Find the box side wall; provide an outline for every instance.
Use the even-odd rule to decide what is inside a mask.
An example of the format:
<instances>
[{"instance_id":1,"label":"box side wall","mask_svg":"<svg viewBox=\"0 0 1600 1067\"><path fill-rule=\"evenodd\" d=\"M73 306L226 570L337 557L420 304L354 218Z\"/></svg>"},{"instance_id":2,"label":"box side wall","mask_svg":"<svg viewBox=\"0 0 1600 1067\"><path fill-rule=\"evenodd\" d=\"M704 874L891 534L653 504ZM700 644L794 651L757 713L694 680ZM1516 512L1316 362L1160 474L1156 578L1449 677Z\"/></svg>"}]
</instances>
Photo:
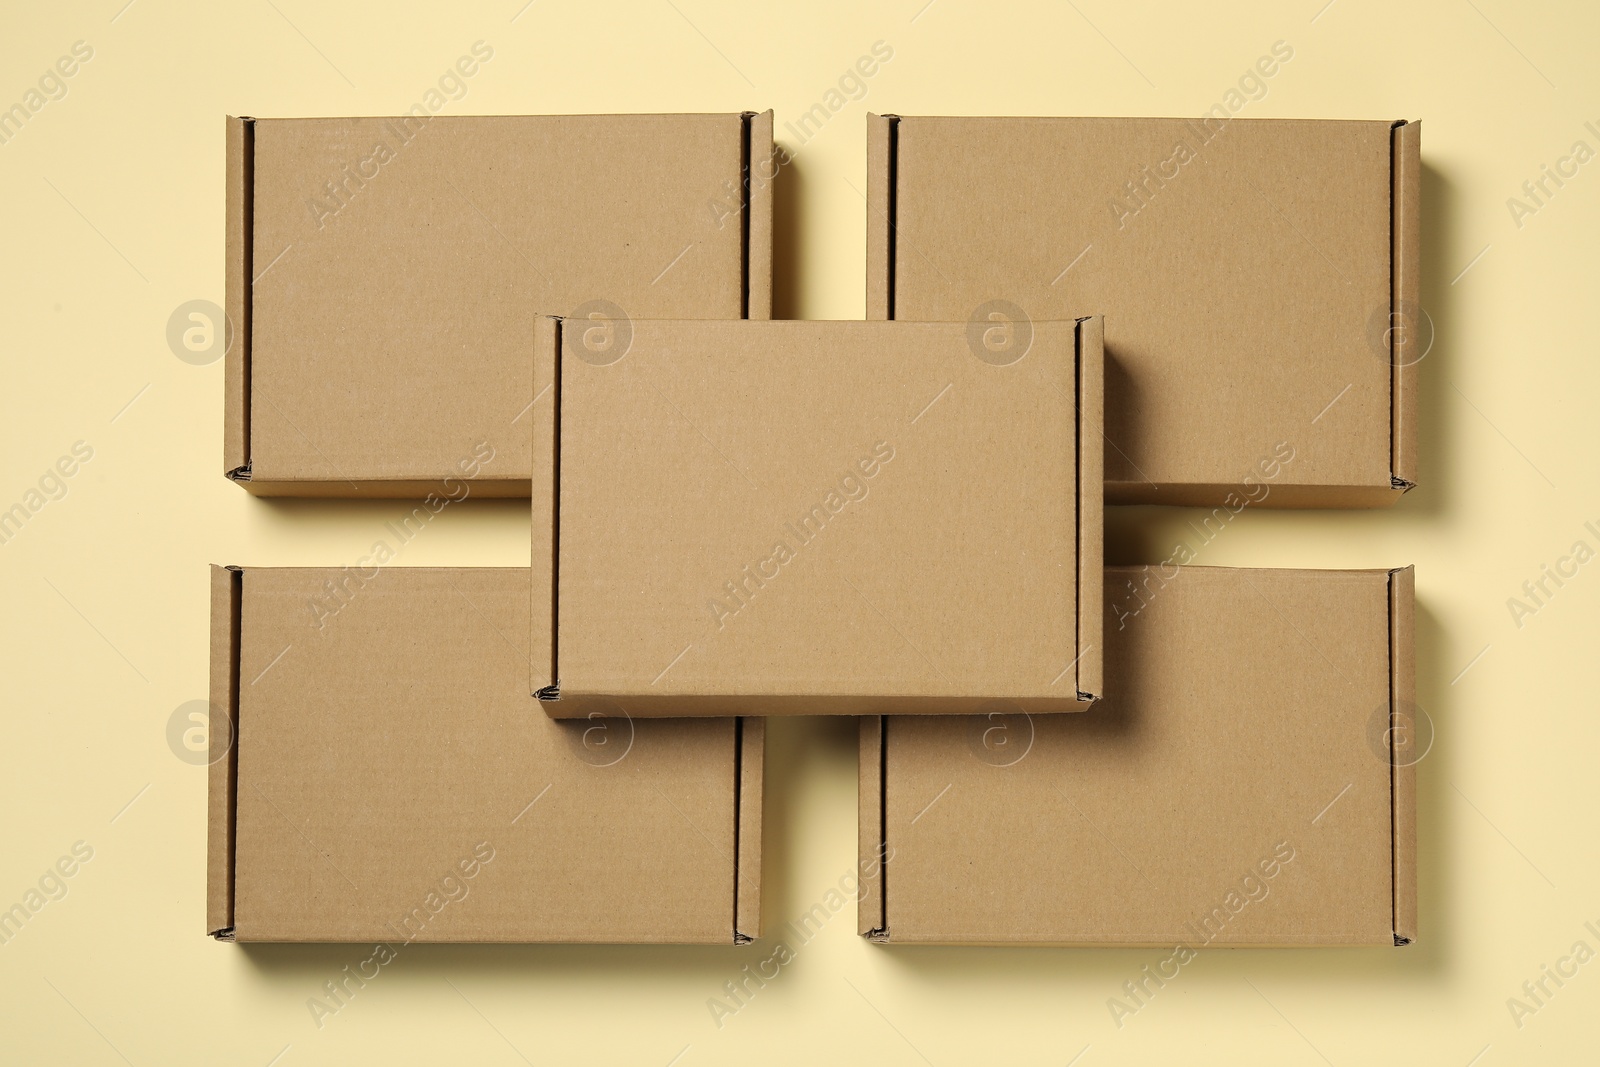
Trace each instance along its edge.
<instances>
[{"instance_id":1,"label":"box side wall","mask_svg":"<svg viewBox=\"0 0 1600 1067\"><path fill-rule=\"evenodd\" d=\"M859 722L858 807L858 935L887 941L885 905L886 863L877 863L880 853L885 853L883 814L883 766L886 719L880 716L865 716Z\"/></svg>"},{"instance_id":2,"label":"box side wall","mask_svg":"<svg viewBox=\"0 0 1600 1067\"><path fill-rule=\"evenodd\" d=\"M425 500L430 494L459 502L464 486L470 497L478 499L527 499L529 492L528 482L519 480L482 477L469 480L417 479L373 480L359 482L268 479L259 480L254 477L237 481L239 485L254 496L265 498L344 499L395 499L417 501Z\"/></svg>"},{"instance_id":3,"label":"box side wall","mask_svg":"<svg viewBox=\"0 0 1600 1067\"><path fill-rule=\"evenodd\" d=\"M557 377L561 339L561 319L543 316L536 322L533 352L534 370L533 379L534 401L530 416L533 470L537 473L531 488L530 545L531 578L530 691L535 694L559 683L556 671L556 616L555 611L559 485L559 383ZM552 704L543 705L548 712Z\"/></svg>"},{"instance_id":4,"label":"box side wall","mask_svg":"<svg viewBox=\"0 0 1600 1067\"><path fill-rule=\"evenodd\" d=\"M1405 489L1417 484L1418 365L1432 341L1431 330L1423 327L1424 314L1420 302L1420 195L1421 175L1419 122L1406 122L1393 130L1392 278L1393 288L1391 311L1393 379L1392 390L1392 475Z\"/></svg>"},{"instance_id":5,"label":"box side wall","mask_svg":"<svg viewBox=\"0 0 1600 1067\"><path fill-rule=\"evenodd\" d=\"M1080 700L1097 700L1103 693L1103 678L1104 498L1104 317L1093 316L1078 323L1078 410L1079 484L1078 637L1077 686Z\"/></svg>"},{"instance_id":6,"label":"box side wall","mask_svg":"<svg viewBox=\"0 0 1600 1067\"><path fill-rule=\"evenodd\" d=\"M938 947L1119 950L1161 950L1170 954L1174 948L1173 939L1157 940L1120 940L1113 943L1089 941L1065 941L1021 937L1010 940L975 940L914 936L896 938L892 943L897 946ZM1338 942L1319 940L1296 941L1282 940L1278 941L1250 941L1230 942L1216 948L1222 951L1351 948L1372 948L1370 944L1358 941ZM889 943L885 937L879 943Z\"/></svg>"},{"instance_id":7,"label":"box side wall","mask_svg":"<svg viewBox=\"0 0 1600 1067\"><path fill-rule=\"evenodd\" d=\"M1393 929L1396 946L1414 942L1418 935L1417 835L1416 820L1416 751L1392 754L1393 870ZM1416 714L1414 631L1415 627L1414 568L1406 567L1392 572L1390 577L1392 713L1404 715L1408 720Z\"/></svg>"},{"instance_id":8,"label":"box side wall","mask_svg":"<svg viewBox=\"0 0 1600 1067\"><path fill-rule=\"evenodd\" d=\"M209 745L206 916L207 934L229 940L233 926L234 870L234 819L236 795L238 708L239 609L242 573L235 569L213 565L210 574L210 662L209 694L210 714Z\"/></svg>"},{"instance_id":9,"label":"box side wall","mask_svg":"<svg viewBox=\"0 0 1600 1067\"><path fill-rule=\"evenodd\" d=\"M249 381L252 184L254 133L254 120L229 116L226 120L225 258L225 329L231 332L231 342L225 353L224 452L224 474L229 476L249 465Z\"/></svg>"},{"instance_id":10,"label":"box side wall","mask_svg":"<svg viewBox=\"0 0 1600 1067\"><path fill-rule=\"evenodd\" d=\"M868 132L866 314L867 320L886 320L893 317L893 194L895 117L869 114L867 118Z\"/></svg>"},{"instance_id":11,"label":"box side wall","mask_svg":"<svg viewBox=\"0 0 1600 1067\"><path fill-rule=\"evenodd\" d=\"M559 692L553 689L540 694L541 704L549 718L573 720L587 718L595 699L623 704L632 719L762 716L827 715L865 716L894 715L959 716L982 714L992 706L994 698L983 696L949 697L815 694L799 692L790 694L758 695L714 693L689 693L654 695L640 690L590 689L559 683ZM1032 716L1084 712L1090 705L1074 693L1057 697L1006 697L1008 703ZM535 683L549 672L533 674Z\"/></svg>"},{"instance_id":12,"label":"box side wall","mask_svg":"<svg viewBox=\"0 0 1600 1067\"><path fill-rule=\"evenodd\" d=\"M1371 509L1392 506L1402 493L1392 486L1337 485L1300 483L1273 485L1267 497L1250 504L1251 509ZM1238 495L1242 486L1238 483L1196 483L1152 485L1141 481L1109 481L1105 483L1105 503L1112 505L1160 505L1194 507L1222 507L1230 494Z\"/></svg>"},{"instance_id":13,"label":"box side wall","mask_svg":"<svg viewBox=\"0 0 1600 1067\"><path fill-rule=\"evenodd\" d=\"M772 315L773 287L773 243L776 167L773 146L774 113L770 110L746 116L745 188L747 227L746 237L745 282L746 292L745 317L749 319L770 319Z\"/></svg>"},{"instance_id":14,"label":"box side wall","mask_svg":"<svg viewBox=\"0 0 1600 1067\"><path fill-rule=\"evenodd\" d=\"M758 717L744 717L738 723L738 775L736 809L738 822L736 836L735 943L744 943L758 938L761 933L761 890L764 798L765 720Z\"/></svg>"}]
</instances>

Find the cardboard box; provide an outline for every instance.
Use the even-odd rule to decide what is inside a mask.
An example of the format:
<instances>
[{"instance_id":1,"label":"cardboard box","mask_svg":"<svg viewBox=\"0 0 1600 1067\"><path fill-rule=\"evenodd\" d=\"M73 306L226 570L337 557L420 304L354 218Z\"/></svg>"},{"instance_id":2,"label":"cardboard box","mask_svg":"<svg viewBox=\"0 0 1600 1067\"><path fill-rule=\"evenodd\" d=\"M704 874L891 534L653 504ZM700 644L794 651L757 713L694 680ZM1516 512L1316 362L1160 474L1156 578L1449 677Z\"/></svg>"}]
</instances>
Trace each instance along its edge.
<instances>
[{"instance_id":1,"label":"cardboard box","mask_svg":"<svg viewBox=\"0 0 1600 1067\"><path fill-rule=\"evenodd\" d=\"M1432 326L1419 309L1419 123L1249 119L870 117L869 122L868 319L968 318L981 312L1039 319L1085 308L1107 316L1106 500L1118 504L1229 505L1240 500L1269 507L1362 507L1388 505L1416 483L1417 364L1432 343Z\"/></svg>"},{"instance_id":2,"label":"cardboard box","mask_svg":"<svg viewBox=\"0 0 1600 1067\"><path fill-rule=\"evenodd\" d=\"M859 931L873 940L894 943L1032 943L1158 946L1175 950L1163 964L1167 980L1203 946L1402 945L1417 937L1415 766L1432 738L1414 704L1413 571L1308 571L1187 568L1167 579L1151 568L1107 568L1106 701L1088 716L1030 717L1015 709L972 719L909 717L862 720L860 838L864 878L859 906Z\"/></svg>"},{"instance_id":3,"label":"cardboard box","mask_svg":"<svg viewBox=\"0 0 1600 1067\"><path fill-rule=\"evenodd\" d=\"M412 941L743 943L759 933L764 729L761 719L632 721L624 717L558 723L543 715L526 690L527 570L392 568L365 575L330 569L216 569L212 570L212 705L207 932L218 939L246 941L364 941L391 956Z\"/></svg>"},{"instance_id":4,"label":"cardboard box","mask_svg":"<svg viewBox=\"0 0 1600 1067\"><path fill-rule=\"evenodd\" d=\"M536 478L533 502L533 687L556 718L584 715L596 700L636 716L971 711L1001 696L1037 712L1082 710L1098 697L1102 559L1101 319L1034 323L1026 333L948 323L635 321L628 347L578 321L551 318L539 323L534 414Z\"/></svg>"},{"instance_id":5,"label":"cardboard box","mask_svg":"<svg viewBox=\"0 0 1600 1067\"><path fill-rule=\"evenodd\" d=\"M233 333L226 364L225 474L258 495L418 497L467 485L474 495L527 497L532 473L525 410L531 395L528 344L540 313L721 318L771 317L772 112L757 114L557 117L229 118L227 124L227 311Z\"/></svg>"}]
</instances>

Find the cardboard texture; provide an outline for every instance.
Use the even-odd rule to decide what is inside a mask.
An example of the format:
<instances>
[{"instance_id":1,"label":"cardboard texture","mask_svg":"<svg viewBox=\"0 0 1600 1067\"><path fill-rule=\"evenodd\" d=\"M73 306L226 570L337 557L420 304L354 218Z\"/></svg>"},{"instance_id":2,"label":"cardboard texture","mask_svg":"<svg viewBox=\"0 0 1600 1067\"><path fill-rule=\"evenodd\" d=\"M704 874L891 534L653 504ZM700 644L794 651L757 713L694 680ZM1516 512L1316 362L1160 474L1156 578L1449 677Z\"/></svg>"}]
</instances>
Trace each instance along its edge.
<instances>
[{"instance_id":1,"label":"cardboard texture","mask_svg":"<svg viewBox=\"0 0 1600 1067\"><path fill-rule=\"evenodd\" d=\"M1175 947L1178 967L1204 946L1399 945L1417 937L1415 795L1416 735L1405 728L1414 709L1413 572L1185 569L1165 578L1153 568L1107 567L1106 699L1091 715L1030 718L1016 709L979 718L879 717L863 719L861 737L861 856L886 856L881 873L862 882L860 933L890 943L1048 943Z\"/></svg>"},{"instance_id":2,"label":"cardboard texture","mask_svg":"<svg viewBox=\"0 0 1600 1067\"><path fill-rule=\"evenodd\" d=\"M1107 316L1106 495L1111 504L1221 505L1241 498L1263 507L1363 507L1389 505L1416 482L1416 365L1431 344L1431 325L1419 308L1420 124L1263 119L943 118L869 117L868 318L965 320L1000 300L1014 316L1047 319L1085 308Z\"/></svg>"},{"instance_id":3,"label":"cardboard texture","mask_svg":"<svg viewBox=\"0 0 1600 1067\"><path fill-rule=\"evenodd\" d=\"M553 717L578 717L604 706L638 716L885 712L970 713L1001 697L1038 712L1082 710L1099 696L1102 551L1101 321L1034 322L1026 334L947 323L633 321L628 345L580 320L549 320L539 326L533 422L536 437L533 554L532 687Z\"/></svg>"},{"instance_id":4,"label":"cardboard texture","mask_svg":"<svg viewBox=\"0 0 1600 1067\"><path fill-rule=\"evenodd\" d=\"M212 700L237 726L235 746L212 730L207 933L238 941L366 941L397 950L412 941L740 943L758 935L764 728L759 718L632 722L624 716L557 723L541 713L526 687L527 570L392 568L363 579L344 569L212 569Z\"/></svg>"},{"instance_id":5,"label":"cardboard texture","mask_svg":"<svg viewBox=\"0 0 1600 1067\"><path fill-rule=\"evenodd\" d=\"M226 365L224 472L255 494L313 496L418 496L467 487L479 496L527 496L531 475L528 434L529 337L540 313L731 318L771 316L772 117L766 114L558 117L228 118L226 308L233 332Z\"/></svg>"}]
</instances>

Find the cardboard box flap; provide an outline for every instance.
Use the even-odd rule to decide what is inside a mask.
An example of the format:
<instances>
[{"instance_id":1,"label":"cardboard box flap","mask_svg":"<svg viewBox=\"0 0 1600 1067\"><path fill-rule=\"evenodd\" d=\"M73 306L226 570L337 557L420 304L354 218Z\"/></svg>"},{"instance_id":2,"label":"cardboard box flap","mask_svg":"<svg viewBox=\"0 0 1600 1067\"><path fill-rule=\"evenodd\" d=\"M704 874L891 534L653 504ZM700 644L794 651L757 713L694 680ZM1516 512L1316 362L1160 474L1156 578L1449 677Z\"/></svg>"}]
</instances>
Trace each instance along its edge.
<instances>
[{"instance_id":1,"label":"cardboard box flap","mask_svg":"<svg viewBox=\"0 0 1600 1067\"><path fill-rule=\"evenodd\" d=\"M1410 571L1301 571L1187 567L1168 575L1150 567L1109 567L1105 703L1090 716L863 717L860 735L860 861L886 856L883 873L861 884L857 928L864 937L890 943L1295 946L1404 944L1414 938L1416 849L1411 755L1389 747L1407 731L1387 729L1411 684Z\"/></svg>"},{"instance_id":2,"label":"cardboard box flap","mask_svg":"<svg viewBox=\"0 0 1600 1067\"><path fill-rule=\"evenodd\" d=\"M233 701L240 745L212 768L207 933L240 941L378 941L396 950L413 941L743 943L759 935L764 729L758 719L635 721L620 712L559 723L542 714L524 686L526 655L512 636L529 630L525 568L393 568L366 579L347 569L284 568L230 571L214 571L213 699Z\"/></svg>"},{"instance_id":3,"label":"cardboard box flap","mask_svg":"<svg viewBox=\"0 0 1600 1067\"><path fill-rule=\"evenodd\" d=\"M1415 301L1418 261L1419 124L1370 121L1247 119L868 117L867 314L872 319L967 319L994 301L1006 301L1037 321L1084 308L1107 315L1106 493L1109 504L1223 505L1248 493L1255 507L1369 507L1390 505L1416 481L1416 360L1429 342L1430 325Z\"/></svg>"},{"instance_id":4,"label":"cardboard box flap","mask_svg":"<svg viewBox=\"0 0 1600 1067\"><path fill-rule=\"evenodd\" d=\"M526 496L531 473L521 409L528 371L526 339L538 314L604 310L618 320L649 315L727 319L770 316L774 180L771 111L715 115L427 116L227 120L227 304L235 341L228 352L224 439L225 473L257 495L456 498L463 484L476 497Z\"/></svg>"},{"instance_id":5,"label":"cardboard box flap","mask_svg":"<svg viewBox=\"0 0 1600 1067\"><path fill-rule=\"evenodd\" d=\"M534 637L533 688L557 718L580 714L582 700L616 700L633 715L915 712L962 714L1003 699L1038 712L1080 710L1096 698L1097 650L1079 648L1080 636L1097 625L1101 540L1098 491L1079 495L1079 483L1097 484L1099 351L1099 322L879 323L633 321L621 354L607 324L564 319L542 328L538 340L540 390L551 381L552 407L536 404L535 432L552 443L551 472L533 514L535 559L555 558L553 589L540 574L533 594L555 617L554 633Z\"/></svg>"}]
</instances>

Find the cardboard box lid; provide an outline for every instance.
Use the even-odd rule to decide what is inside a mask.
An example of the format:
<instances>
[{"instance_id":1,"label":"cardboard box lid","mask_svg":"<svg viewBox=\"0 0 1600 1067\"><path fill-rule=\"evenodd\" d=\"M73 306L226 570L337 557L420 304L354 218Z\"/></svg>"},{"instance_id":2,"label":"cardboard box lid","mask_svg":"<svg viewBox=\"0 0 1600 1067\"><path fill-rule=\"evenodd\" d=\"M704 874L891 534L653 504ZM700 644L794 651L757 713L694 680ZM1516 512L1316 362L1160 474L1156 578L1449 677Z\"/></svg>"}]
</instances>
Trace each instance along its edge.
<instances>
[{"instance_id":1,"label":"cardboard box lid","mask_svg":"<svg viewBox=\"0 0 1600 1067\"><path fill-rule=\"evenodd\" d=\"M1017 711L980 718L895 717L863 719L861 843L863 862L883 854L881 870L862 886L861 933L888 942L1016 942L1171 946L1401 944L1416 938L1414 763L1427 751L1403 728L1415 717L1411 571L1299 571L1187 568L1165 579L1152 568L1107 568L1106 699L1090 716L1029 717Z\"/></svg>"},{"instance_id":2,"label":"cardboard box lid","mask_svg":"<svg viewBox=\"0 0 1600 1067\"><path fill-rule=\"evenodd\" d=\"M228 312L236 333L228 356L225 470L255 493L334 496L423 495L488 445L494 458L474 480L478 495L527 495L531 471L525 415L530 374L527 346L536 316L602 306L627 315L732 318L771 315L771 115L719 115L228 119Z\"/></svg>"},{"instance_id":3,"label":"cardboard box lid","mask_svg":"<svg viewBox=\"0 0 1600 1067\"><path fill-rule=\"evenodd\" d=\"M869 121L868 318L966 318L986 303L1002 299L1036 320L1088 308L1107 317L1107 498L1112 503L1218 504L1284 442L1296 458L1269 482L1266 506L1369 506L1390 503L1416 481L1416 367L1432 338L1418 305L1420 125L1348 121L1079 118L874 118Z\"/></svg>"},{"instance_id":4,"label":"cardboard box lid","mask_svg":"<svg viewBox=\"0 0 1600 1067\"><path fill-rule=\"evenodd\" d=\"M239 941L569 941L733 943L759 934L762 720L629 721L626 717L559 723L542 714L526 688L527 572L523 569L392 568L364 576L351 569L213 569L213 704L236 728L213 731L207 932Z\"/></svg>"},{"instance_id":5,"label":"cardboard box lid","mask_svg":"<svg viewBox=\"0 0 1600 1067\"><path fill-rule=\"evenodd\" d=\"M534 500L534 561L554 560L554 587L543 565L535 568L534 686L558 718L582 713L588 699L609 698L634 715L900 711L963 712L1004 696L1038 711L1082 710L1098 695L1100 543L1100 321L1034 323L1028 336L980 336L963 323L634 321L630 346L586 350L587 322L552 320L540 337L535 426L556 477Z\"/></svg>"}]
</instances>

